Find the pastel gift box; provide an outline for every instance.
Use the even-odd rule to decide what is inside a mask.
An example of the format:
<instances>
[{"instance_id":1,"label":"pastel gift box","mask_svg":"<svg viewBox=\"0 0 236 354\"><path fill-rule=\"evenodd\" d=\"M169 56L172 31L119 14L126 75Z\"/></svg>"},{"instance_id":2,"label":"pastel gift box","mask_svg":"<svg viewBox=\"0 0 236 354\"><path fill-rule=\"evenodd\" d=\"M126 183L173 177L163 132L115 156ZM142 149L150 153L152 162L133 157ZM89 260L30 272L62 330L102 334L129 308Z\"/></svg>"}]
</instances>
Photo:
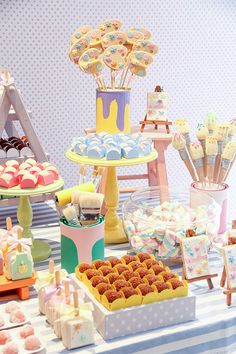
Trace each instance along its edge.
<instances>
[{"instance_id":1,"label":"pastel gift box","mask_svg":"<svg viewBox=\"0 0 236 354\"><path fill-rule=\"evenodd\" d=\"M15 251L6 255L6 275L7 279L18 280L32 277L33 271L33 263L32 256L29 254L25 252L19 252Z\"/></svg>"},{"instance_id":2,"label":"pastel gift box","mask_svg":"<svg viewBox=\"0 0 236 354\"><path fill-rule=\"evenodd\" d=\"M90 320L86 319L80 318L75 318L65 321L62 327L62 337L63 345L68 349L73 349L85 346L94 343L94 331L93 322Z\"/></svg>"},{"instance_id":3,"label":"pastel gift box","mask_svg":"<svg viewBox=\"0 0 236 354\"><path fill-rule=\"evenodd\" d=\"M101 216L99 222L93 225L89 225L81 227L68 226L63 218L60 219L61 239L61 264L62 268L66 269L68 273L74 273L76 267L79 263L86 262L90 263L93 260L100 259L104 259L104 220Z\"/></svg>"}]
</instances>

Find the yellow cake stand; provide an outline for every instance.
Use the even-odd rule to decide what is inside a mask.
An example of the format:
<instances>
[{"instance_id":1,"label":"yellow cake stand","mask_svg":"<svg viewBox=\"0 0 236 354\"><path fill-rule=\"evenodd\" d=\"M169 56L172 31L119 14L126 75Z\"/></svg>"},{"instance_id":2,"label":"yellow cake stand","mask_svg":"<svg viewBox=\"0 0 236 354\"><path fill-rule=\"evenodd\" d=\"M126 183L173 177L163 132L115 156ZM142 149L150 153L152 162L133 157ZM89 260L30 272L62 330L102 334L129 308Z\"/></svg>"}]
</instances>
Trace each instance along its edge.
<instances>
[{"instance_id":1,"label":"yellow cake stand","mask_svg":"<svg viewBox=\"0 0 236 354\"><path fill-rule=\"evenodd\" d=\"M129 166L147 163L152 161L156 159L158 154L156 150L154 150L148 155L137 158L131 159L127 159L123 158L119 160L94 159L79 155L75 153L70 149L66 153L66 157L70 160L76 163L88 165L106 167L108 168L107 175L107 181L105 191L105 203L107 210L105 217L105 243L123 243L128 241L124 229L122 220L118 216L116 211L117 209L119 198L119 191L118 187L116 171L116 167Z\"/></svg>"},{"instance_id":2,"label":"yellow cake stand","mask_svg":"<svg viewBox=\"0 0 236 354\"><path fill-rule=\"evenodd\" d=\"M40 240L34 240L33 235L30 229L32 223L33 215L29 197L58 191L64 186L64 182L61 178L52 184L45 186L37 186L36 188L22 189L18 186L10 188L0 188L0 195L20 197L18 208L17 211L17 217L19 224L23 229L23 237L32 237L32 245L31 249L32 255L34 262L39 262L44 260L48 258L51 254L51 249L50 245Z\"/></svg>"}]
</instances>

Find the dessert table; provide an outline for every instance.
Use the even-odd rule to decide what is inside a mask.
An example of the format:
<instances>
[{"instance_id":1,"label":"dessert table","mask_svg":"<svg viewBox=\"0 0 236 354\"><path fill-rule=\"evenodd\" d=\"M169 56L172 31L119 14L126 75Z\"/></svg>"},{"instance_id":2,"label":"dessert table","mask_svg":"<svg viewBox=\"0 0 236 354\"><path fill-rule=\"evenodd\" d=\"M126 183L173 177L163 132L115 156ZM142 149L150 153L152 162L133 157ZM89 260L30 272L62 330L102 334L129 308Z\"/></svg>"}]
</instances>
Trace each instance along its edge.
<instances>
[{"instance_id":1,"label":"dessert table","mask_svg":"<svg viewBox=\"0 0 236 354\"><path fill-rule=\"evenodd\" d=\"M235 315L236 305L236 299L234 296L231 308L226 306L225 297L222 290L219 286L219 281L223 266L223 262L219 253L214 251L210 253L210 267L220 275L214 281L215 288L209 291L205 281L199 282L194 284L190 284L190 289L196 296L196 321L187 322L182 324L141 333L134 335L115 339L107 342L95 331L95 344L82 348L73 350L73 353L90 354L100 353L107 354L126 354L135 353L150 354L157 353L182 354L209 353L213 354L234 353L236 350L236 319ZM32 231L35 238L47 239L51 246L53 259L58 266L60 262L60 247L59 243L60 231L55 205L52 201L51 202L33 205L34 213L33 226ZM64 353L71 353L63 347L62 342L57 339L52 330L46 322L44 316L39 315L37 304L37 294L35 289L31 287L31 299L22 303L26 309L36 330L41 334L43 339L47 344L47 354ZM114 256L120 257L130 251L129 245L125 243L121 245L107 245L105 251L105 257ZM15 221L15 214L16 208L1 208L0 216L0 227L4 227L5 217L10 215ZM48 261L44 261L36 264L36 270L48 269ZM181 267L177 265L170 268L181 273ZM170 316L174 316L176 309L170 309ZM45 215L47 215L46 223L44 223ZM140 318L140 326L144 319ZM122 194L121 199L125 197Z\"/></svg>"},{"instance_id":2,"label":"dessert table","mask_svg":"<svg viewBox=\"0 0 236 354\"><path fill-rule=\"evenodd\" d=\"M105 203L107 210L105 217L105 243L122 243L127 242L127 238L123 226L123 222L119 218L116 211L119 200L119 192L118 188L116 171L116 167L120 167L137 165L142 164L156 160L158 155L155 149L148 155L137 158L129 159L123 158L119 160L93 159L83 156L77 154L70 149L66 153L66 157L73 162L86 165L106 167L108 168L107 175L107 179L105 191Z\"/></svg>"}]
</instances>

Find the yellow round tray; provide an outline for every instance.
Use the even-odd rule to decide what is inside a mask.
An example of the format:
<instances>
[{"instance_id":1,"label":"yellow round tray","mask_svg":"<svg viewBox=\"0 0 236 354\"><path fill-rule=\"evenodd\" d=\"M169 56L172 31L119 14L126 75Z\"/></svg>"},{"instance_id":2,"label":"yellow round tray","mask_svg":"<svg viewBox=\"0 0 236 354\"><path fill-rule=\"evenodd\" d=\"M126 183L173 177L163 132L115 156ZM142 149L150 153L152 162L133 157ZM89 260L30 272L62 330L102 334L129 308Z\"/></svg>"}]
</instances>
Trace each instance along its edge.
<instances>
[{"instance_id":1,"label":"yellow round tray","mask_svg":"<svg viewBox=\"0 0 236 354\"><path fill-rule=\"evenodd\" d=\"M106 160L105 158L99 159L92 159L86 156L82 156L77 154L70 149L66 152L66 157L70 160L76 163L84 164L88 165L106 167L112 167L128 166L142 164L155 160L158 156L157 151L153 149L153 151L148 155L137 158L129 159L123 158L119 160Z\"/></svg>"},{"instance_id":2,"label":"yellow round tray","mask_svg":"<svg viewBox=\"0 0 236 354\"><path fill-rule=\"evenodd\" d=\"M22 189L18 186L17 186L10 188L5 188L1 187L0 189L0 193L1 195L12 196L30 196L43 194L48 193L59 190L64 185L64 181L61 179L57 180L54 183L47 186L38 186L35 188Z\"/></svg>"}]
</instances>

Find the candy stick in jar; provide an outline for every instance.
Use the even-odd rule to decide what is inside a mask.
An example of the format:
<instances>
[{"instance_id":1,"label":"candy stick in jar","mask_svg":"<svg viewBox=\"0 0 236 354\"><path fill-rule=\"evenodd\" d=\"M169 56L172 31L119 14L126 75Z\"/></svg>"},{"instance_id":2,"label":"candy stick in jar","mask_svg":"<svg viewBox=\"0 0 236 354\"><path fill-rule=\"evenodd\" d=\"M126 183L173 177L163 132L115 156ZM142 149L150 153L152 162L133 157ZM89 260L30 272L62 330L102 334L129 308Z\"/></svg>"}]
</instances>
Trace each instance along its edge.
<instances>
[{"instance_id":1,"label":"candy stick in jar","mask_svg":"<svg viewBox=\"0 0 236 354\"><path fill-rule=\"evenodd\" d=\"M188 170L193 180L193 181L197 181L197 179L195 169L193 163L186 147L186 142L182 134L178 133L174 133L172 140L172 146L177 150L178 150L180 156Z\"/></svg>"},{"instance_id":2,"label":"candy stick in jar","mask_svg":"<svg viewBox=\"0 0 236 354\"><path fill-rule=\"evenodd\" d=\"M219 177L221 162L222 155L224 142L227 140L229 127L227 123L223 123L218 126L215 132L215 136L218 142L218 152L215 163L214 176L214 180L217 184L218 177Z\"/></svg>"},{"instance_id":3,"label":"candy stick in jar","mask_svg":"<svg viewBox=\"0 0 236 354\"><path fill-rule=\"evenodd\" d=\"M236 133L236 118L235 118L231 120L230 120L228 124L229 124L228 137L228 141L231 141L234 135L235 137Z\"/></svg>"},{"instance_id":4,"label":"candy stick in jar","mask_svg":"<svg viewBox=\"0 0 236 354\"><path fill-rule=\"evenodd\" d=\"M218 183L221 184L224 182L230 171L232 167L234 160L236 152L236 142L232 141L227 143L223 151L222 156L221 165L218 179Z\"/></svg>"},{"instance_id":5,"label":"candy stick in jar","mask_svg":"<svg viewBox=\"0 0 236 354\"><path fill-rule=\"evenodd\" d=\"M205 118L204 122L207 127L209 131L209 134L212 135L213 135L213 134L216 129L218 125L218 120L215 114L211 113L208 113L206 117Z\"/></svg>"},{"instance_id":6,"label":"candy stick in jar","mask_svg":"<svg viewBox=\"0 0 236 354\"><path fill-rule=\"evenodd\" d=\"M126 65L126 57L128 53L128 52L127 48L123 45L113 45L105 49L103 58L105 65L109 67L111 70L111 85L113 89L115 86L115 74L113 74L114 71L118 71L123 70Z\"/></svg>"},{"instance_id":7,"label":"candy stick in jar","mask_svg":"<svg viewBox=\"0 0 236 354\"><path fill-rule=\"evenodd\" d=\"M212 136L208 136L207 138L206 136L206 158L207 176L209 183L212 183L214 180L214 172L216 156L218 153L218 145L217 140L216 138Z\"/></svg>"},{"instance_id":8,"label":"candy stick in jar","mask_svg":"<svg viewBox=\"0 0 236 354\"><path fill-rule=\"evenodd\" d=\"M186 143L187 148L189 151L189 147L191 143L190 134L189 135L190 129L189 124L187 120L182 118L178 118L180 119L176 119L174 123L178 132L184 136Z\"/></svg>"},{"instance_id":9,"label":"candy stick in jar","mask_svg":"<svg viewBox=\"0 0 236 354\"><path fill-rule=\"evenodd\" d=\"M84 25L80 26L80 27L76 29L71 38L71 42L70 40L71 46L80 39L86 35L86 33L87 33L92 30L92 27L88 25Z\"/></svg>"},{"instance_id":10,"label":"candy stick in jar","mask_svg":"<svg viewBox=\"0 0 236 354\"><path fill-rule=\"evenodd\" d=\"M142 51L132 51L129 55L127 59L128 66L131 72L131 74L129 78L128 77L128 82L125 86L129 87L131 81L134 75L140 76L142 77L146 75L146 71L151 63L153 62L153 55L149 54L148 52ZM124 82L125 84L125 79Z\"/></svg>"},{"instance_id":11,"label":"candy stick in jar","mask_svg":"<svg viewBox=\"0 0 236 354\"><path fill-rule=\"evenodd\" d=\"M204 152L200 142L198 141L196 141L191 143L189 148L190 150L190 154L192 158L194 166L196 170L198 177L199 182L204 183L205 180L204 175L203 164Z\"/></svg>"},{"instance_id":12,"label":"candy stick in jar","mask_svg":"<svg viewBox=\"0 0 236 354\"><path fill-rule=\"evenodd\" d=\"M81 56L78 63L81 70L86 73L89 74L93 75L93 76L97 83L99 87L100 88L104 88L104 80L97 77L97 74L101 73L103 68L103 64L100 55L101 51L95 48L91 48L87 50L81 55Z\"/></svg>"},{"instance_id":13,"label":"candy stick in jar","mask_svg":"<svg viewBox=\"0 0 236 354\"><path fill-rule=\"evenodd\" d=\"M206 138L209 134L208 128L203 124L198 124L197 128L196 135L202 146L204 153L207 153L206 152ZM205 154L204 159L204 175L206 178L207 166L207 159L206 154Z\"/></svg>"}]
</instances>

